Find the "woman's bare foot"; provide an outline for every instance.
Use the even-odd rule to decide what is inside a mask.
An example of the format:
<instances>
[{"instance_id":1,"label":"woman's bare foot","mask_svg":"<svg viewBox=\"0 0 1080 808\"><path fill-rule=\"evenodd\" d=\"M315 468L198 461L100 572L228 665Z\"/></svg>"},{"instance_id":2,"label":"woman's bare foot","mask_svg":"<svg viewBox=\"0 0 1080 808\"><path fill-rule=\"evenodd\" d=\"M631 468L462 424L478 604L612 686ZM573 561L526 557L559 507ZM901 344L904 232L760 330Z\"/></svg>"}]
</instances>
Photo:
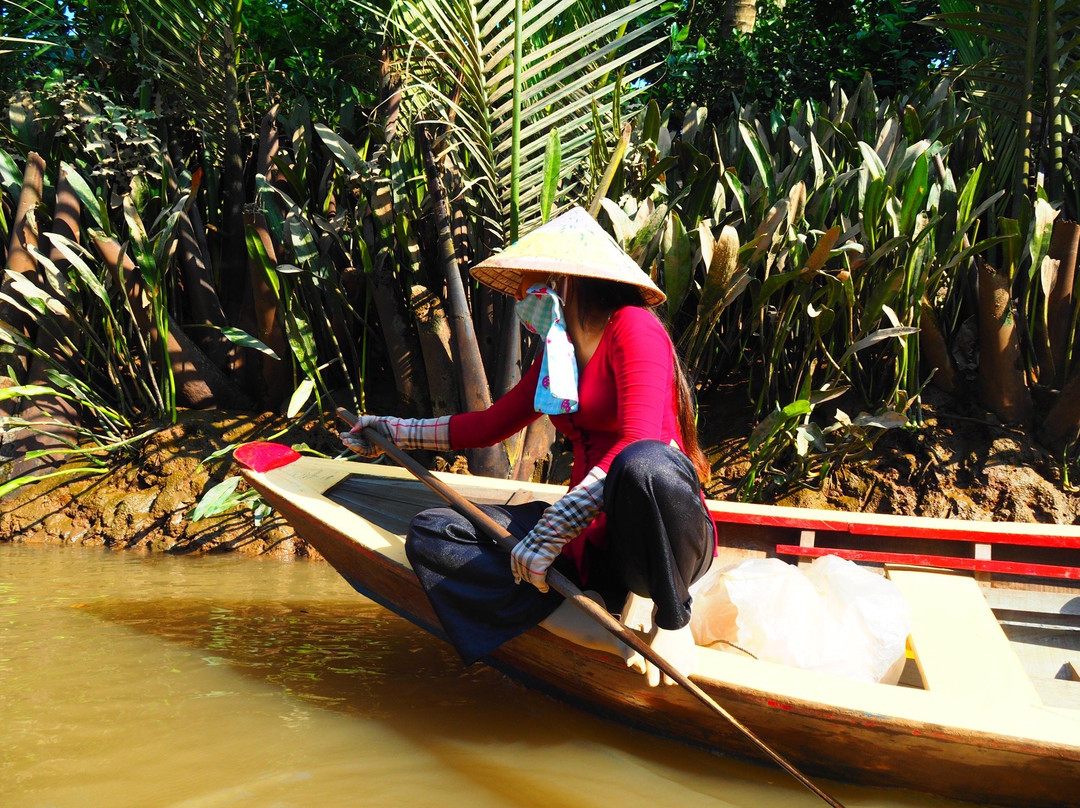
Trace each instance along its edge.
<instances>
[{"instance_id":1,"label":"woman's bare foot","mask_svg":"<svg viewBox=\"0 0 1080 808\"><path fill-rule=\"evenodd\" d=\"M624 659L634 652L584 611L569 600L565 600L553 613L540 623L543 628L560 637L581 646L609 653ZM582 593L606 609L603 599L597 592L589 590Z\"/></svg>"},{"instance_id":2,"label":"woman's bare foot","mask_svg":"<svg viewBox=\"0 0 1080 808\"><path fill-rule=\"evenodd\" d=\"M697 648L689 624L681 628L667 631L656 626L648 641L651 649L680 673L689 678L697 669ZM650 686L657 686L662 679L665 685L676 685L676 681L666 674L662 674L661 670L650 661L645 660L645 675Z\"/></svg>"},{"instance_id":3,"label":"woman's bare foot","mask_svg":"<svg viewBox=\"0 0 1080 808\"><path fill-rule=\"evenodd\" d=\"M662 680L665 684L672 685L677 683L636 651L618 639L568 599L540 624L550 632L581 646L612 654L623 659L627 667L645 675L650 686L658 686ZM688 677L697 671L697 651L689 625L675 630L660 629L652 624L652 603L647 599L632 595L638 600L628 609L624 605L624 619L629 619L628 627L642 635L649 646L677 670ZM606 605L600 595L592 590L583 593L602 606Z\"/></svg>"}]
</instances>

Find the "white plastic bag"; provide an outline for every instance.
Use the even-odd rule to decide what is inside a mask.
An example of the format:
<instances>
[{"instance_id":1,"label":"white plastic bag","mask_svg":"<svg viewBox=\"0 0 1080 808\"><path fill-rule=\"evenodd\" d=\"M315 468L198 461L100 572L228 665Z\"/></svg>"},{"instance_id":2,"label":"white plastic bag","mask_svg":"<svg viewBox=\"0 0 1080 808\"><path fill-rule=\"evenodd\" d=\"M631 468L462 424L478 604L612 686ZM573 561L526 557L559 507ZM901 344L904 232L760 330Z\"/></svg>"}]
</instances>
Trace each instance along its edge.
<instances>
[{"instance_id":1,"label":"white plastic bag","mask_svg":"<svg viewBox=\"0 0 1080 808\"><path fill-rule=\"evenodd\" d=\"M911 629L910 606L893 582L850 561L836 556L824 556L815 560L806 572L825 602L828 610L837 619L844 648L860 653L845 654L845 663L851 666L853 677L895 684L901 675L905 661L906 641Z\"/></svg>"},{"instance_id":2,"label":"white plastic bag","mask_svg":"<svg viewBox=\"0 0 1080 808\"><path fill-rule=\"evenodd\" d=\"M732 643L761 659L863 680L896 683L903 668L906 638L910 630L910 610L892 581L832 555L817 559L805 574L797 567L776 559L753 559L725 569L712 568L691 590L694 597L691 625L697 644Z\"/></svg>"}]
</instances>

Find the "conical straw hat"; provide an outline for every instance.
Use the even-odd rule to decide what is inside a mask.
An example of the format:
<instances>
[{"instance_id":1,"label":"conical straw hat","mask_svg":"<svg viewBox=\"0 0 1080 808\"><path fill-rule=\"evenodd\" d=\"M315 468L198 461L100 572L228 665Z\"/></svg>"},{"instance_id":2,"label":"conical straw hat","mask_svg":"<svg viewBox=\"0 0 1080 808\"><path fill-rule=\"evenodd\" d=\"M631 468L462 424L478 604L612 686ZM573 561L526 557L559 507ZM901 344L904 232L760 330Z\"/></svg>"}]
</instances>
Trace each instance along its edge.
<instances>
[{"instance_id":1,"label":"conical straw hat","mask_svg":"<svg viewBox=\"0 0 1080 808\"><path fill-rule=\"evenodd\" d=\"M531 271L602 279L630 284L638 287L646 304L652 306L662 303L667 297L651 279L622 249L583 208L575 206L524 236L503 250L473 267L471 273L476 280L500 292L513 296L518 293L524 273Z\"/></svg>"}]
</instances>

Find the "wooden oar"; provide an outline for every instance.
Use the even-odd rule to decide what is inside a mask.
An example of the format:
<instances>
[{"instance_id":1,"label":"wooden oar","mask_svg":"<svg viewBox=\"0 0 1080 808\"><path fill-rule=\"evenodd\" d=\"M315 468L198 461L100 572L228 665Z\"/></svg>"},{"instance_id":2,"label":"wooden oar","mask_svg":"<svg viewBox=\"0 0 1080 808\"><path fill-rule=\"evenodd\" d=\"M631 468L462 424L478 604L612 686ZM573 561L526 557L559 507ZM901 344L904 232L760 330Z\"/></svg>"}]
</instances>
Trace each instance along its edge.
<instances>
[{"instance_id":1,"label":"wooden oar","mask_svg":"<svg viewBox=\"0 0 1080 808\"><path fill-rule=\"evenodd\" d=\"M547 584L565 598L570 600L604 628L638 653L687 690L709 710L719 715L804 786L834 808L844 808L841 803L818 787L782 756L770 747L753 732L634 633L581 591L575 584L554 568L548 568ZM438 479L428 470L375 430L368 428L362 434L474 524L508 552L513 550L517 540L471 501ZM337 415L349 425L356 424L356 417L340 408Z\"/></svg>"}]
</instances>

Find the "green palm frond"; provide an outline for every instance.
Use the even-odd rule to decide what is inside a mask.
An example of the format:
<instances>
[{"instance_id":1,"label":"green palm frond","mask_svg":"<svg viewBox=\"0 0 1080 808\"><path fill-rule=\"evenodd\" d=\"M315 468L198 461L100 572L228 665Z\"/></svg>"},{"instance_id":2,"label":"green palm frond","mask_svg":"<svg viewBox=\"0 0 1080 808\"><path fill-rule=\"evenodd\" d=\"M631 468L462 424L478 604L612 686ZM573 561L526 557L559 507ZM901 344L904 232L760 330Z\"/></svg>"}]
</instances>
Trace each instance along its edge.
<instances>
[{"instance_id":1,"label":"green palm frond","mask_svg":"<svg viewBox=\"0 0 1080 808\"><path fill-rule=\"evenodd\" d=\"M656 65L655 49L667 39L661 0L607 3L592 0L544 0L524 5L521 22L522 58L515 71L514 46L514 0L493 0L471 3L466 0L399 0L385 17L389 39L394 43L395 69L402 77L402 109L407 121L431 120L448 124L443 140L443 149L473 183L474 215L488 220L499 237L510 214L509 192L513 145L515 75L520 75L520 144L518 148L522 228L539 222L545 148L550 130L558 127L562 148L561 178L572 177L588 157L594 134L594 107L607 122L620 116L613 105L628 106L644 83L644 78Z\"/></svg>"},{"instance_id":2,"label":"green palm frond","mask_svg":"<svg viewBox=\"0 0 1080 808\"><path fill-rule=\"evenodd\" d=\"M1061 140L1066 118L1080 123L1080 108L1077 101L1077 71L1080 66L1080 49L1076 35L1080 20L1080 0L998 0L982 4L967 0L941 0L941 12L926 19L931 23L947 30L955 46L959 62L956 73L966 90L968 99L979 114L994 186L1011 189L1015 206L1033 194L1028 186L1030 178L1040 172L1047 174L1052 196L1061 164Z\"/></svg>"},{"instance_id":3,"label":"green palm frond","mask_svg":"<svg viewBox=\"0 0 1080 808\"><path fill-rule=\"evenodd\" d=\"M67 34L68 22L59 6L45 0L23 0L19 2L6 3L4 24L0 32L0 55L17 54L24 58L54 47L62 45Z\"/></svg>"},{"instance_id":4,"label":"green palm frond","mask_svg":"<svg viewBox=\"0 0 1080 808\"><path fill-rule=\"evenodd\" d=\"M229 124L230 107L237 95L237 42L242 30L240 0L133 0L130 4L130 21L141 45L140 56L156 73L171 95L183 100L210 141L216 143Z\"/></svg>"}]
</instances>

